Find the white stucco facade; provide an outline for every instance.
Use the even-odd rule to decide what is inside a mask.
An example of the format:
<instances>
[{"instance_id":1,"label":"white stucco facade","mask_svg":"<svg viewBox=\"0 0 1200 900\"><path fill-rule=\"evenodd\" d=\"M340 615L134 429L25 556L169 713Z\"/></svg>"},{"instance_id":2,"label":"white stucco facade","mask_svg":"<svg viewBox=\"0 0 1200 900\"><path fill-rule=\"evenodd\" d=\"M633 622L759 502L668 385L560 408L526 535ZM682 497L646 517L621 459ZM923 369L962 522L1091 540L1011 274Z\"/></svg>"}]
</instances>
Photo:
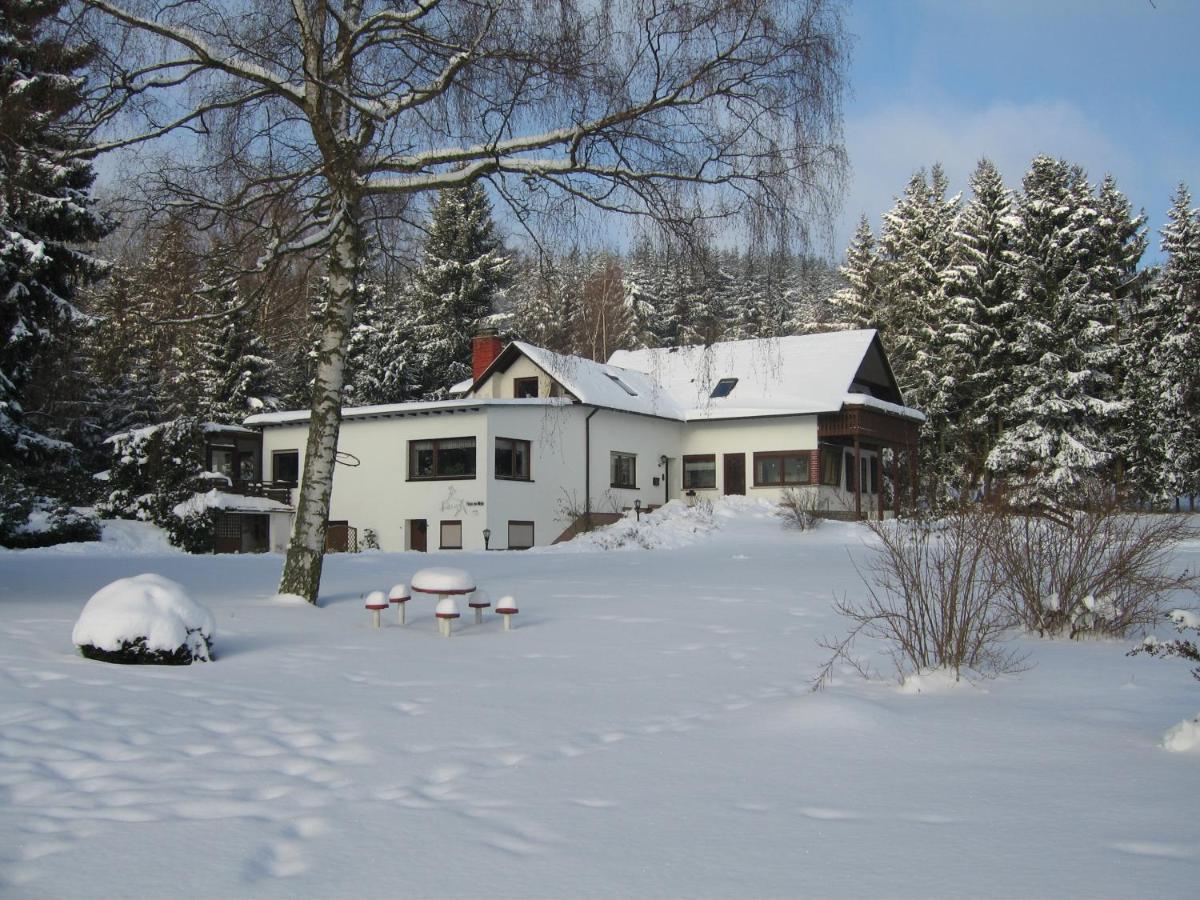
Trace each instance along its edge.
<instances>
[{"instance_id":1,"label":"white stucco facade","mask_svg":"<svg viewBox=\"0 0 1200 900\"><path fill-rule=\"evenodd\" d=\"M586 513L613 514L683 498L694 500L735 492L776 501L791 487L810 494L815 506L831 511L855 511L851 445L857 448L863 474L858 511L869 515L878 509L880 436L869 434L883 419L920 421L921 413L903 407L874 332L780 339L778 346L715 345L712 352L721 365L700 367L693 351L646 351L623 355L640 369L559 355L519 342L485 357L470 387L455 399L345 410L332 489L330 523L346 522L364 546L369 529L384 551L412 550L505 549L551 544ZM264 413L246 420L263 431L264 480L280 481L281 473L303 471L307 413ZM684 463L691 456L715 475L711 486L684 482ZM822 444L822 417L847 411L853 423L831 424L834 442ZM710 367L736 386L719 394L698 373ZM283 522L272 520L271 545L279 550L285 542ZM758 357L769 350L780 360L766 375ZM428 462L428 471L416 466L414 452L453 463ZM296 453L296 464L276 467L278 453ZM497 471L497 453L505 454L506 473ZM868 439L846 439L861 426ZM529 463L511 472L518 455Z\"/></svg>"}]
</instances>

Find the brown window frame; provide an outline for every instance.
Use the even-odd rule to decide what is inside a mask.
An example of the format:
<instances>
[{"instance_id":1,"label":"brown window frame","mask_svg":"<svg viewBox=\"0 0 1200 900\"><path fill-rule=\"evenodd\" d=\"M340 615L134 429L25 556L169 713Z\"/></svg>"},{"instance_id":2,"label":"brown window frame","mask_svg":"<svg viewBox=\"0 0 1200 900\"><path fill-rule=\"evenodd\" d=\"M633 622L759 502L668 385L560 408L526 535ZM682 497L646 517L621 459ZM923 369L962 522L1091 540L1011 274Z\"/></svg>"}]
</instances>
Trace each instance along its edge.
<instances>
[{"instance_id":1,"label":"brown window frame","mask_svg":"<svg viewBox=\"0 0 1200 900\"><path fill-rule=\"evenodd\" d=\"M716 453L712 454L701 454L683 455L681 473L682 481L682 489L687 490L700 490L717 489L717 476ZM710 462L712 466L712 484L700 485L690 483L688 478L689 474L688 467L689 462Z\"/></svg>"},{"instance_id":2,"label":"brown window frame","mask_svg":"<svg viewBox=\"0 0 1200 900\"><path fill-rule=\"evenodd\" d=\"M525 451L525 462L526 472L522 475L501 475L497 464L495 471L495 478L499 480L518 481L531 481L531 458L532 442L528 440L497 436L494 440L494 464L498 461L498 457L501 451L500 442L506 441L513 445L509 452L512 457L512 469L515 470L516 444L523 444Z\"/></svg>"},{"instance_id":3,"label":"brown window frame","mask_svg":"<svg viewBox=\"0 0 1200 900\"><path fill-rule=\"evenodd\" d=\"M617 489L626 489L637 490L637 468L636 464L637 454L624 451L616 451L610 451L610 487ZM617 472L615 465L617 457L628 457L633 461L632 466L632 482L627 484L625 483L619 483L614 479Z\"/></svg>"},{"instance_id":4,"label":"brown window frame","mask_svg":"<svg viewBox=\"0 0 1200 900\"><path fill-rule=\"evenodd\" d=\"M841 488L843 467L842 462L843 451L841 447L827 447L820 448L819 462L820 468L820 485ZM832 470L832 477L827 477L826 470L827 460L833 459Z\"/></svg>"},{"instance_id":5,"label":"brown window frame","mask_svg":"<svg viewBox=\"0 0 1200 900\"><path fill-rule=\"evenodd\" d=\"M539 378L536 376L513 378L513 395L514 399L533 398L539 397ZM528 388L531 381L533 389L532 393L524 393L521 391L529 389Z\"/></svg>"},{"instance_id":6,"label":"brown window frame","mask_svg":"<svg viewBox=\"0 0 1200 900\"><path fill-rule=\"evenodd\" d=\"M439 525L439 549L463 549L463 533L464 535L462 520L440 520ZM448 525L457 525L459 530L459 540L457 545L445 544L445 527Z\"/></svg>"},{"instance_id":7,"label":"brown window frame","mask_svg":"<svg viewBox=\"0 0 1200 900\"><path fill-rule=\"evenodd\" d=\"M533 521L519 520L508 520L508 539L507 548L511 550L520 550L529 549L535 546L535 524ZM530 530L530 543L526 546L514 546L512 542L512 528L514 525L521 526L528 526Z\"/></svg>"},{"instance_id":8,"label":"brown window frame","mask_svg":"<svg viewBox=\"0 0 1200 900\"><path fill-rule=\"evenodd\" d=\"M299 453L298 449L291 449L287 450L276 450L272 451L271 467L272 482L276 484L284 484L293 487L298 486L300 473L299 460ZM297 476L295 480L281 479L278 474L278 463L277 461L280 456L287 456L293 454L296 458L296 474Z\"/></svg>"},{"instance_id":9,"label":"brown window frame","mask_svg":"<svg viewBox=\"0 0 1200 900\"><path fill-rule=\"evenodd\" d=\"M753 487L777 487L806 486L812 484L811 471L811 456L812 450L782 450L780 451L770 451L754 452L752 461L753 481ZM759 459L779 458L780 481L759 481ZM803 476L803 480L788 480L786 476L786 467L784 460L791 457L804 458L800 470Z\"/></svg>"},{"instance_id":10,"label":"brown window frame","mask_svg":"<svg viewBox=\"0 0 1200 900\"><path fill-rule=\"evenodd\" d=\"M475 480L478 472L478 441L474 435L453 437L415 439L407 441L408 449L407 481L437 481L460 480ZM458 441L469 440L473 442L473 468L471 474L459 475L438 475L438 465L439 447L442 442ZM415 444L431 443L433 452L434 475L415 475Z\"/></svg>"}]
</instances>

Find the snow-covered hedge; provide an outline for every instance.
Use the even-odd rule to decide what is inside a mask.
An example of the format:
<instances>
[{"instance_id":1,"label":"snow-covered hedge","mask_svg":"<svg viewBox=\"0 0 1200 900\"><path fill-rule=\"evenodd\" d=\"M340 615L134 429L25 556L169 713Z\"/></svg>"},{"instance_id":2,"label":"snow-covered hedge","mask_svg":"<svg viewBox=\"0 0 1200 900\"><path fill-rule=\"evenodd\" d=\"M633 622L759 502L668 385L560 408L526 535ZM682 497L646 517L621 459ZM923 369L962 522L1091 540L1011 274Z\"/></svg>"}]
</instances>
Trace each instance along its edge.
<instances>
[{"instance_id":1,"label":"snow-covered hedge","mask_svg":"<svg viewBox=\"0 0 1200 900\"><path fill-rule=\"evenodd\" d=\"M203 425L194 418L186 417L112 436L106 441L113 449L113 462L107 476L109 495L98 507L103 515L114 518L132 518L153 522L166 530L173 544L193 553L210 552L213 547L214 522L211 510L200 508L183 515L176 511L196 494L196 488L205 478L202 455L204 446Z\"/></svg>"},{"instance_id":2,"label":"snow-covered hedge","mask_svg":"<svg viewBox=\"0 0 1200 900\"><path fill-rule=\"evenodd\" d=\"M13 470L4 467L0 472L0 546L15 548L45 547L63 543L94 541L100 538L100 526L95 516L77 511L56 499L38 496L23 483Z\"/></svg>"},{"instance_id":3,"label":"snow-covered hedge","mask_svg":"<svg viewBox=\"0 0 1200 900\"><path fill-rule=\"evenodd\" d=\"M180 585L162 576L150 573L118 580L97 591L88 601L73 629L72 640L85 657L107 662L135 664L187 665L197 661L211 661L215 626L213 616L207 608L191 600Z\"/></svg>"}]
</instances>

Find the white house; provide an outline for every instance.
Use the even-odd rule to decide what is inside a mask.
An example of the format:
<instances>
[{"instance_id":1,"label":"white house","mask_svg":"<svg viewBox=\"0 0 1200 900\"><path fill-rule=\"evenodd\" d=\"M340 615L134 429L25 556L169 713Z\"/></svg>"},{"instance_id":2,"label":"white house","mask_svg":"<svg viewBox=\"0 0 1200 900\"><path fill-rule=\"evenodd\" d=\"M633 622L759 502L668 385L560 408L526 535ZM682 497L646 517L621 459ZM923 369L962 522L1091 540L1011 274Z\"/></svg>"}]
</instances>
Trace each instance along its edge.
<instances>
[{"instance_id":1,"label":"white house","mask_svg":"<svg viewBox=\"0 0 1200 900\"><path fill-rule=\"evenodd\" d=\"M646 509L672 499L741 494L777 499L789 487L804 491L831 513L858 516L885 514L879 451L888 446L908 462L909 483L921 413L905 406L875 331L863 330L688 347L616 352L607 364L556 354L519 341L505 345L492 334L474 338L473 381L459 386L455 399L345 409L331 501L331 540L372 530L383 550L515 549L551 543L589 522L606 521L639 504ZM264 479L277 485L294 484L303 468L307 411L251 415L245 424L262 429ZM275 550L286 546L286 519L273 519L271 543Z\"/></svg>"}]
</instances>

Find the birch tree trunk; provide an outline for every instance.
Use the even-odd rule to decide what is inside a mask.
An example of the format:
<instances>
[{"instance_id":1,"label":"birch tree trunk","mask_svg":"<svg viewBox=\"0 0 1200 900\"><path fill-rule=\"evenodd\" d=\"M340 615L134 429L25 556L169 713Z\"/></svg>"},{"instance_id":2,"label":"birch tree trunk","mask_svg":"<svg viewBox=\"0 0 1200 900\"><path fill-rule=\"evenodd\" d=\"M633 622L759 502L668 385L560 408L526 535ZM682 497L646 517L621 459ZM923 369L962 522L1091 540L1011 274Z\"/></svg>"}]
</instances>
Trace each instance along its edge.
<instances>
[{"instance_id":1,"label":"birch tree trunk","mask_svg":"<svg viewBox=\"0 0 1200 900\"><path fill-rule=\"evenodd\" d=\"M338 440L341 422L341 395L344 382L347 339L352 323L359 262L361 258L361 226L356 202L348 202L343 213L342 224L333 239L328 259L329 284L327 305L322 315L304 468L297 498L295 517L279 588L280 593L299 595L313 605L317 604L322 571Z\"/></svg>"}]
</instances>

